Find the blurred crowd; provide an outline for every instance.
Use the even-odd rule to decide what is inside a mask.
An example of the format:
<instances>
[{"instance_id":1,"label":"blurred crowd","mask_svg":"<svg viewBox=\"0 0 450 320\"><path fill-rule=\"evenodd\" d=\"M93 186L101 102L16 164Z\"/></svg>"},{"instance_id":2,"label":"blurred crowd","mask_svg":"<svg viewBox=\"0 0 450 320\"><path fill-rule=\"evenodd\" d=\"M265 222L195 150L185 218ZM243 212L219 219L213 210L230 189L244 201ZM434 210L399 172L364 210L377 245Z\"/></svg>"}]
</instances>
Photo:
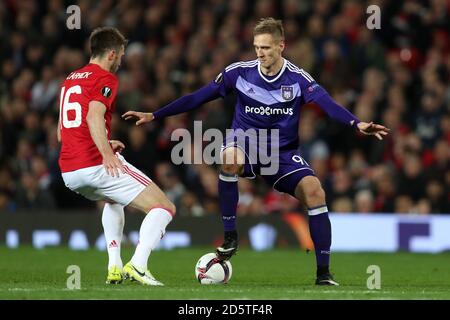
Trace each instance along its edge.
<instances>
[{"instance_id":1,"label":"blurred crowd","mask_svg":"<svg viewBox=\"0 0 450 320\"><path fill-rule=\"evenodd\" d=\"M230 126L234 108L234 96L213 101L192 112L155 121L144 127L137 127L122 120L119 115L128 110L154 111L180 96L191 92L214 79L224 67L235 61L255 59L252 30L258 18L271 16L283 19L286 39L285 57L308 72L342 105L348 108L361 120L378 122L390 128L392 133L383 141L362 135L350 128L331 120L315 104L303 106L299 128L300 150L324 185L330 211L346 213L450 213L450 148L450 3L445 0L418 1L294 0L260 0L256 1L226 0L156 0L136 1L126 0L76 1L81 11L81 30L68 30L66 8L75 1L4 0L0 4L0 212L53 210L93 209L96 205L68 190L61 179L57 162L59 150L56 134L59 111L59 85L69 72L86 64L89 58L88 36L95 27L106 25L118 27L130 41L118 75L120 84L113 124L113 137L126 143L125 158L150 176L176 204L180 215L200 216L219 213L217 187L218 167L211 165L174 165L171 161L171 133L178 128L192 129L194 120L202 120L203 129L216 128L224 130ZM239 215L257 215L288 211L303 211L302 205L291 196L277 192L258 180L239 179ZM381 29L369 30L366 25L366 7L373 3L381 8Z\"/></svg>"}]
</instances>

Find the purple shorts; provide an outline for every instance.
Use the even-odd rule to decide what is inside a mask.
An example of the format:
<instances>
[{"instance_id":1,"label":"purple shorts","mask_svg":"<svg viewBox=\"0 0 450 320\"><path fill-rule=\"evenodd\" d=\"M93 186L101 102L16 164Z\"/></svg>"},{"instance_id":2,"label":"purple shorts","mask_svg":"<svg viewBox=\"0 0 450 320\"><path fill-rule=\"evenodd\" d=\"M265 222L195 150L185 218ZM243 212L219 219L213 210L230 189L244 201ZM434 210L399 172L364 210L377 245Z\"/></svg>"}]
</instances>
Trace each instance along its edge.
<instances>
[{"instance_id":1,"label":"purple shorts","mask_svg":"<svg viewBox=\"0 0 450 320\"><path fill-rule=\"evenodd\" d=\"M297 149L279 150L277 154L272 157L268 157L261 159L257 156L259 152L248 145L244 148L236 143L230 141L222 147L222 150L232 147L236 147L242 150L245 154L244 172L239 176L247 178L254 179L259 174L268 184L272 185L274 189L280 192L287 193L295 197L295 189L301 179L306 176L315 176L314 172L307 162L301 157Z\"/></svg>"}]
</instances>

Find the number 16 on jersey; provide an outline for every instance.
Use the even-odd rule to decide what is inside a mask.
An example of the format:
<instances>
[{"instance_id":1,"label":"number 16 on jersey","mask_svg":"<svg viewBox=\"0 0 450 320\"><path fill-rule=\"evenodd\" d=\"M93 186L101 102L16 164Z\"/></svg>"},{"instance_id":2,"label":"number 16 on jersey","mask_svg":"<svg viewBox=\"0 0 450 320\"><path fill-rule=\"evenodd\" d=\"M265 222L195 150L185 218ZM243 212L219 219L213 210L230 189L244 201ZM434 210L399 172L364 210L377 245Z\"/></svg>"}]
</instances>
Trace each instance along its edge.
<instances>
[{"instance_id":1,"label":"number 16 on jersey","mask_svg":"<svg viewBox=\"0 0 450 320\"><path fill-rule=\"evenodd\" d=\"M60 95L60 122L63 127L68 128L75 128L80 126L82 122L82 108L79 102L69 102L71 94L82 94L81 86L76 85L71 87L65 92L65 87L62 87ZM71 116L72 120L69 120L69 111L74 111L70 113L76 116Z\"/></svg>"}]
</instances>

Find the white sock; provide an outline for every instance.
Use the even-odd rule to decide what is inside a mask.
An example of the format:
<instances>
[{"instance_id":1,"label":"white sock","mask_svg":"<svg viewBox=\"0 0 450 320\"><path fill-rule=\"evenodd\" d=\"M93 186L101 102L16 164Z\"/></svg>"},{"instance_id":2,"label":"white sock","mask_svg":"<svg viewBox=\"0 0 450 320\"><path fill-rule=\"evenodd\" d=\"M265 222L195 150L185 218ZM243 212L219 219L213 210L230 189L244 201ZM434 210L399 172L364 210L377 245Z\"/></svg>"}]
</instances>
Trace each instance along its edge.
<instances>
[{"instance_id":1,"label":"white sock","mask_svg":"<svg viewBox=\"0 0 450 320\"><path fill-rule=\"evenodd\" d=\"M108 255L109 259L108 265L108 269L114 265L120 268L124 267L123 266L120 254L122 235L123 235L124 219L124 207L118 204L112 204L106 203L103 210L102 219L102 223L107 246Z\"/></svg>"},{"instance_id":2,"label":"white sock","mask_svg":"<svg viewBox=\"0 0 450 320\"><path fill-rule=\"evenodd\" d=\"M154 208L148 212L141 225L139 237L139 242L136 248L136 250L131 260L132 264L142 270L147 270L147 264L150 253L158 244L165 233L165 229L172 219L172 215L166 209L160 208Z\"/></svg>"}]
</instances>

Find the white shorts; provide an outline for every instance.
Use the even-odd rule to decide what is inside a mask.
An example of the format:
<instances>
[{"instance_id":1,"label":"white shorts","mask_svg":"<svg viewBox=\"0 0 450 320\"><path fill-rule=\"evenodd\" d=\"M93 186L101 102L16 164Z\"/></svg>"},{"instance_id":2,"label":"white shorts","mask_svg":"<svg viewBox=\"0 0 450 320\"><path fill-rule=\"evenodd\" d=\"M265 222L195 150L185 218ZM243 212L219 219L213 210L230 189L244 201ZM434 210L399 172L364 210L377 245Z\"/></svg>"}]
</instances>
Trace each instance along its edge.
<instances>
[{"instance_id":1,"label":"white shorts","mask_svg":"<svg viewBox=\"0 0 450 320\"><path fill-rule=\"evenodd\" d=\"M136 198L152 181L152 180L139 170L125 160L124 157L117 153L117 155L123 164L124 168L124 173L119 173L119 177L113 177L107 173L103 165L84 168L70 172L62 173L62 177L65 183L66 187L90 200L96 201L101 200L111 201L126 206Z\"/></svg>"}]
</instances>

